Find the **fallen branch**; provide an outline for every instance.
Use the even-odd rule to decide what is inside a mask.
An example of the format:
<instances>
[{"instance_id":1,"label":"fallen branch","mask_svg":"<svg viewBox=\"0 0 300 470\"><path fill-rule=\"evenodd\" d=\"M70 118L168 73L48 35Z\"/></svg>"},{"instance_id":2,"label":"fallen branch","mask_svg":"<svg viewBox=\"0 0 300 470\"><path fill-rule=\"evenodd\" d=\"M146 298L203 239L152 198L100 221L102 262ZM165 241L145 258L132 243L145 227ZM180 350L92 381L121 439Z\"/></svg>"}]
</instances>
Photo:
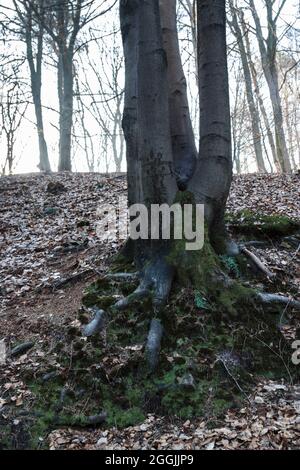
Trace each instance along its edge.
<instances>
[{"instance_id":1,"label":"fallen branch","mask_svg":"<svg viewBox=\"0 0 300 470\"><path fill-rule=\"evenodd\" d=\"M243 246L241 248L241 252L253 262L257 268L267 276L270 278L272 278L276 277L276 274L272 273L262 261L253 253Z\"/></svg>"},{"instance_id":2,"label":"fallen branch","mask_svg":"<svg viewBox=\"0 0 300 470\"><path fill-rule=\"evenodd\" d=\"M249 240L251 241L246 241L241 244L243 245L240 245L240 248L245 247L251 246L254 247L265 247L270 245L270 242L266 241L254 240Z\"/></svg>"},{"instance_id":3,"label":"fallen branch","mask_svg":"<svg viewBox=\"0 0 300 470\"><path fill-rule=\"evenodd\" d=\"M33 347L35 343L31 342L26 342L19 345L12 349L10 353L10 357L15 357L21 354L23 354Z\"/></svg>"},{"instance_id":4,"label":"fallen branch","mask_svg":"<svg viewBox=\"0 0 300 470\"><path fill-rule=\"evenodd\" d=\"M138 279L138 273L136 272L132 273L114 273L108 274L104 276L104 279L119 281L134 281Z\"/></svg>"},{"instance_id":5,"label":"fallen branch","mask_svg":"<svg viewBox=\"0 0 300 470\"><path fill-rule=\"evenodd\" d=\"M58 289L64 286L69 283L74 282L76 282L82 280L82 278L89 274L93 274L94 272L95 271L91 268L90 268L88 269L87 269L78 273L76 273L66 278L64 278L54 283L53 287L54 289Z\"/></svg>"}]
</instances>

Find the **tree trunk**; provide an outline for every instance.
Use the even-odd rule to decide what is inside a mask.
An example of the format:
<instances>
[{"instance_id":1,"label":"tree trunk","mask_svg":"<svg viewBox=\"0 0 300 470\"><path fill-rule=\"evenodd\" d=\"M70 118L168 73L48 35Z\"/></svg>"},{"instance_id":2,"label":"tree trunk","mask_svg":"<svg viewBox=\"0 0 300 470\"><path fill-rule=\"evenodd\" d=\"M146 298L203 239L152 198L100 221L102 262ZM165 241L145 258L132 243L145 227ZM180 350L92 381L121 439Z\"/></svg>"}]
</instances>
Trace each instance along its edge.
<instances>
[{"instance_id":1,"label":"tree trunk","mask_svg":"<svg viewBox=\"0 0 300 470\"><path fill-rule=\"evenodd\" d=\"M281 172L281 167L278 161L275 143L270 124L265 106L261 95L260 90L259 84L257 78L257 73L256 68L252 60L252 56L248 34L243 21L241 22L243 35L245 39L245 43L248 63L249 63L251 74L254 86L254 90L259 106L263 119L267 134L268 140L272 153L273 161L277 169L277 171Z\"/></svg>"},{"instance_id":2,"label":"tree trunk","mask_svg":"<svg viewBox=\"0 0 300 470\"><path fill-rule=\"evenodd\" d=\"M283 172L291 172L291 166L288 153L283 125L283 117L282 108L279 90L277 66L276 65L276 49L278 41L276 34L276 20L273 19L273 4L270 0L266 1L266 5L268 16L268 37L266 43L263 35L260 20L253 0L250 0L250 5L256 28L257 37L262 63L264 73L268 86L273 111L275 130L275 138L277 157Z\"/></svg>"},{"instance_id":3,"label":"tree trunk","mask_svg":"<svg viewBox=\"0 0 300 470\"><path fill-rule=\"evenodd\" d=\"M176 0L160 0L160 6L161 24L163 36L163 46L167 55L167 62L168 66L167 70L169 90L169 105L170 125L172 144L172 149L177 180L180 188L184 189L194 172L197 159L197 150L195 144L195 140L190 115L187 94L187 86L181 61L177 29L176 12Z\"/></svg>"},{"instance_id":4,"label":"tree trunk","mask_svg":"<svg viewBox=\"0 0 300 470\"><path fill-rule=\"evenodd\" d=\"M251 124L253 140L258 171L262 172L266 172L265 164L263 157L262 146L259 123L260 119L259 114L254 98L251 75L250 68L248 63L247 56L242 33L241 29L238 22L238 18L232 3L230 3L231 12L232 18L232 29L237 39L240 54L242 63L245 81L247 101L250 114L251 118Z\"/></svg>"},{"instance_id":5,"label":"tree trunk","mask_svg":"<svg viewBox=\"0 0 300 470\"><path fill-rule=\"evenodd\" d=\"M266 75L269 86L270 96L271 99L274 117L275 133L275 139L276 143L277 155L279 161L284 172L291 173L291 165L288 153L286 142L285 134L283 126L283 117L281 101L279 92L278 77L277 70L274 64L274 67L270 67L270 71Z\"/></svg>"},{"instance_id":6,"label":"tree trunk","mask_svg":"<svg viewBox=\"0 0 300 470\"><path fill-rule=\"evenodd\" d=\"M231 135L229 94L227 57L225 0L198 0L198 51L200 103L200 153L197 168L188 188L195 194L196 202L205 204L205 213L208 223L211 240L216 250L220 251L224 250L223 240L225 235L224 220L225 205L229 193L232 177Z\"/></svg>"},{"instance_id":7,"label":"tree trunk","mask_svg":"<svg viewBox=\"0 0 300 470\"><path fill-rule=\"evenodd\" d=\"M120 0L120 17L125 63L125 90L124 109L122 122L122 126L126 143L127 176L128 188L128 202L129 206L139 202L141 187L141 175L138 166L138 140L137 135L138 131L137 110L137 102L138 98L137 85L137 64L138 42L139 33L138 28L139 21L138 18L138 0L132 0L130 3L125 0Z\"/></svg>"},{"instance_id":8,"label":"tree trunk","mask_svg":"<svg viewBox=\"0 0 300 470\"><path fill-rule=\"evenodd\" d=\"M44 132L42 109L41 101L40 92L36 92L35 86L33 84L32 91L33 99L35 110L37 126L39 146L39 152L40 156L39 161L39 167L41 171L47 172L51 172L51 168L49 160L47 144L45 139Z\"/></svg>"},{"instance_id":9,"label":"tree trunk","mask_svg":"<svg viewBox=\"0 0 300 470\"><path fill-rule=\"evenodd\" d=\"M58 171L71 171L71 137L73 121L73 84L74 80L73 71L73 51L68 50L62 54L62 90L60 116L60 132L59 155L59 164Z\"/></svg>"},{"instance_id":10,"label":"tree trunk","mask_svg":"<svg viewBox=\"0 0 300 470\"><path fill-rule=\"evenodd\" d=\"M39 25L38 40L37 47L36 64L35 64L33 55L32 34L33 25L32 24L32 12L29 5L27 12L27 17L24 23L25 30L27 57L30 71L31 89L35 111L39 146L39 167L41 171L51 172L51 169L49 160L47 144L45 139L41 97L42 75L43 42L44 36L44 28L41 20Z\"/></svg>"}]
</instances>

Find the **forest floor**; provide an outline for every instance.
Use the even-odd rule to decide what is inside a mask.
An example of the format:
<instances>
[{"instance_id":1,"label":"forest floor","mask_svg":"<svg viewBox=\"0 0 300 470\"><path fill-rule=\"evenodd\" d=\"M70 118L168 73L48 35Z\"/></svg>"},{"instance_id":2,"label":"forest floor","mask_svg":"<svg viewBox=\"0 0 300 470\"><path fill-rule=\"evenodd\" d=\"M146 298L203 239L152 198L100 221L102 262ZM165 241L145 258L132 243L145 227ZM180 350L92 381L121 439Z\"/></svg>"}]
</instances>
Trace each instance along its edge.
<instances>
[{"instance_id":1,"label":"forest floor","mask_svg":"<svg viewBox=\"0 0 300 470\"><path fill-rule=\"evenodd\" d=\"M105 204L118 205L118 198L126 195L126 179L124 175L76 174L55 174L50 176L31 174L22 176L4 177L0 179L0 280L0 448L6 448L7 428L10 432L11 448L27 447L23 437L24 421L28 422L28 411L35 408L34 392L26 384L23 373L29 369L37 378L49 371L60 367L53 345L59 340L64 340L66 328L76 323L84 288L109 270L109 262L123 242L114 240L100 242L96 234L97 209ZM211 424L204 416L187 420L158 416L150 413L143 423L123 429L100 427L83 430L66 427L59 427L39 436L37 447L56 449L281 449L300 448L300 384L263 380L241 408L229 410L218 423ZM239 217L246 211L269 215L283 215L299 219L300 176L247 175L234 178L227 210ZM299 300L299 247L280 239L264 247L250 248L281 280L285 295L293 294ZM300 320L295 315L285 326L287 335L295 339ZM34 343L30 349L10 355L14 347L28 341ZM270 288L272 278L257 281Z\"/></svg>"}]
</instances>

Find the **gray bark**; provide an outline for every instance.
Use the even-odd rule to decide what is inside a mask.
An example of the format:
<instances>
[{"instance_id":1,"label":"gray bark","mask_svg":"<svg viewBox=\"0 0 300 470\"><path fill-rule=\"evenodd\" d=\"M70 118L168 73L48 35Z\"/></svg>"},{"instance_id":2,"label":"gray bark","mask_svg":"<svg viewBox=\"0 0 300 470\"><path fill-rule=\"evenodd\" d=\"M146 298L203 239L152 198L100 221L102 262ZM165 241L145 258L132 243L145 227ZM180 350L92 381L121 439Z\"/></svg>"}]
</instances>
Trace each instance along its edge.
<instances>
[{"instance_id":1,"label":"gray bark","mask_svg":"<svg viewBox=\"0 0 300 470\"><path fill-rule=\"evenodd\" d=\"M67 50L62 53L61 64L62 69L59 74L62 72L62 88L61 95L60 118L60 131L59 154L59 164L58 171L71 171L71 137L73 121L73 87L74 83L73 66L73 50Z\"/></svg>"},{"instance_id":2,"label":"gray bark","mask_svg":"<svg viewBox=\"0 0 300 470\"><path fill-rule=\"evenodd\" d=\"M273 110L275 130L275 137L277 157L280 163L283 172L291 172L291 166L287 148L283 124L283 117L281 101L279 90L278 75L276 60L276 52L278 39L276 33L276 23L278 15L274 18L273 6L273 2L269 0L264 0L267 8L268 24L268 37L266 43L263 35L260 20L253 0L249 0L253 18L255 23L257 36L264 74L267 82Z\"/></svg>"},{"instance_id":3,"label":"gray bark","mask_svg":"<svg viewBox=\"0 0 300 470\"><path fill-rule=\"evenodd\" d=\"M158 0L143 0L131 2L120 0L121 26L124 46L126 82L125 89L125 104L123 126L127 147L129 202L143 203L148 207L152 204L173 203L177 189L175 179L171 130L169 90L170 90L167 56L163 48L163 38ZM207 0L199 0L198 5L199 37L199 73L201 113L200 146L200 158L188 189L193 192L197 203L204 203L206 207L206 216L209 226L211 239L216 247L220 238L224 239L225 233L223 216L232 176L230 115L226 41L225 0L218 0L212 3ZM140 244L141 251L153 253L157 256L164 245L162 240ZM182 115L184 96L184 87L181 91L181 100L174 108L180 123L187 123L186 115ZM172 21L173 49L168 45L169 54L179 54L179 50L176 46L176 33L174 29L174 11ZM180 58L174 57L171 62L177 77L181 69Z\"/></svg>"},{"instance_id":4,"label":"gray bark","mask_svg":"<svg viewBox=\"0 0 300 470\"><path fill-rule=\"evenodd\" d=\"M167 68L169 91L169 105L170 125L172 144L172 149L177 180L178 184L181 189L185 188L195 169L197 158L197 150L195 144L195 140L190 115L187 94L187 85L181 61L176 19L176 0L160 0L160 8L161 24L163 36L163 44L167 57L168 68Z\"/></svg>"},{"instance_id":5,"label":"gray bark","mask_svg":"<svg viewBox=\"0 0 300 470\"><path fill-rule=\"evenodd\" d=\"M226 37L226 23L225 0L198 0L198 49L200 105L200 151L198 165L188 188L195 194L196 203L205 203L205 213L209 228L211 240L216 249L221 250L220 242L225 236L224 219L225 204L229 193L232 176L230 112Z\"/></svg>"},{"instance_id":6,"label":"gray bark","mask_svg":"<svg viewBox=\"0 0 300 470\"><path fill-rule=\"evenodd\" d=\"M246 93L248 106L251 118L251 126L252 130L253 142L258 170L258 171L262 172L266 172L266 169L263 157L262 146L259 123L260 119L259 112L256 105L254 98L251 74L250 68L248 63L246 51L244 43L243 36L241 29L239 25L238 18L234 7L233 6L232 2L230 2L230 7L232 18L232 30L237 40L239 50L241 58L243 69L245 81Z\"/></svg>"},{"instance_id":7,"label":"gray bark","mask_svg":"<svg viewBox=\"0 0 300 470\"><path fill-rule=\"evenodd\" d=\"M138 39L139 35L138 26L139 22L138 15L138 0L132 0L130 3L125 0L120 0L120 16L123 45L125 61L125 89L124 108L122 126L126 142L127 177L128 185L128 202L130 206L140 201L141 183L141 176L138 170L138 132L137 109L137 101L138 97L137 90L137 67Z\"/></svg>"},{"instance_id":8,"label":"gray bark","mask_svg":"<svg viewBox=\"0 0 300 470\"><path fill-rule=\"evenodd\" d=\"M281 171L281 168L278 162L275 143L273 135L267 113L260 91L260 89L257 77L257 72L254 64L252 60L252 56L248 33L246 29L245 24L242 17L241 25L243 34L245 39L245 43L247 58L249 65L254 86L254 90L259 106L263 119L267 134L268 140L271 150L274 163L278 171Z\"/></svg>"},{"instance_id":9,"label":"gray bark","mask_svg":"<svg viewBox=\"0 0 300 470\"><path fill-rule=\"evenodd\" d=\"M82 2L77 0L72 20L72 31L70 34L68 31L69 16L70 14L68 6L64 0L58 0L56 5L57 29L58 63L58 90L60 110L60 121L59 160L58 171L71 171L72 167L71 162L71 137L73 121L73 95L74 79L73 62L75 41L80 28L80 21Z\"/></svg>"},{"instance_id":10,"label":"gray bark","mask_svg":"<svg viewBox=\"0 0 300 470\"><path fill-rule=\"evenodd\" d=\"M31 91L35 110L39 149L39 167L41 171L50 172L51 168L49 160L47 144L45 139L43 118L41 94L42 82L42 66L43 54L44 32L43 20L44 16L44 0L38 0L36 6L41 17L40 21L38 23L37 48L36 59L34 59L33 46L33 17L34 13L32 5L25 3L24 6L25 10L22 12L16 0L14 1L14 5L22 26L25 32L26 52L26 56L30 71Z\"/></svg>"},{"instance_id":11,"label":"gray bark","mask_svg":"<svg viewBox=\"0 0 300 470\"><path fill-rule=\"evenodd\" d=\"M142 178L142 200L149 208L151 204L173 203L176 192L176 184L174 178L173 160L170 129L168 91L167 62L166 54L163 48L163 43L158 0L139 0L139 39L137 72L138 80L138 93L137 114L139 126L138 139L138 163Z\"/></svg>"}]
</instances>

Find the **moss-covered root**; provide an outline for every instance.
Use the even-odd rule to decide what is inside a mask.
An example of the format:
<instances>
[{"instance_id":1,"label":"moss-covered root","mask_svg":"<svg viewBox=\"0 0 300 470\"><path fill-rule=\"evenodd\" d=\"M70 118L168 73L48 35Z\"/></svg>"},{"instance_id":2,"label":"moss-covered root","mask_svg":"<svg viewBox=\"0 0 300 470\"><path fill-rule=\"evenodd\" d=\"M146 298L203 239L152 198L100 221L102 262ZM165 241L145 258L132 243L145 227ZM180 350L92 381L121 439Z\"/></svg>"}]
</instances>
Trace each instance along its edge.
<instances>
[{"instance_id":1,"label":"moss-covered root","mask_svg":"<svg viewBox=\"0 0 300 470\"><path fill-rule=\"evenodd\" d=\"M261 292L261 293L256 294L258 299L262 304L273 305L273 304L289 306L295 309L300 310L300 302L296 300L289 297L284 296L276 294L266 293Z\"/></svg>"},{"instance_id":2,"label":"moss-covered root","mask_svg":"<svg viewBox=\"0 0 300 470\"><path fill-rule=\"evenodd\" d=\"M149 366L150 372L154 372L158 364L162 338L163 334L163 327L161 321L155 318L151 322L149 333L145 350L146 352L146 358L148 366Z\"/></svg>"}]
</instances>

